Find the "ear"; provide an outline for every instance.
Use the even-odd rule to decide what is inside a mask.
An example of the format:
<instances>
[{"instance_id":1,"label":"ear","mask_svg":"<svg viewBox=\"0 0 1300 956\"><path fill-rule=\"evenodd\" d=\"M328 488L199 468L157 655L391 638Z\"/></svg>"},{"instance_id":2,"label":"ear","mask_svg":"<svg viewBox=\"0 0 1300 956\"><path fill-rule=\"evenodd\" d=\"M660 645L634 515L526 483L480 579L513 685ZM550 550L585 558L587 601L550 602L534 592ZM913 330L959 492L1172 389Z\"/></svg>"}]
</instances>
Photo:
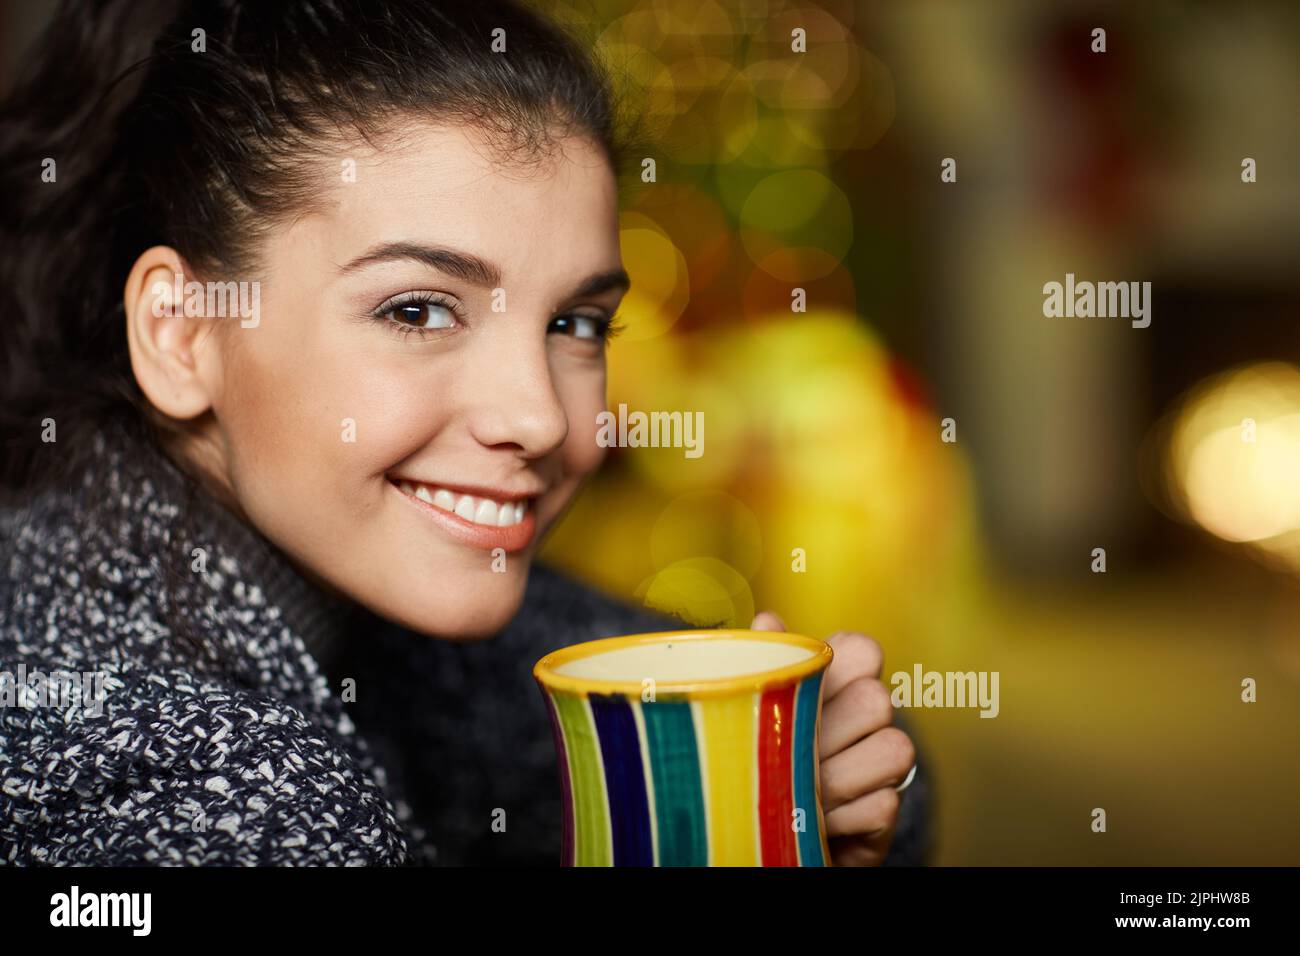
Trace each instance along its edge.
<instances>
[{"instance_id":1,"label":"ear","mask_svg":"<svg viewBox=\"0 0 1300 956\"><path fill-rule=\"evenodd\" d=\"M202 316L186 316L183 290L188 278L182 257L171 247L155 246L140 255L129 274L124 291L124 303L130 359L135 378L148 400L163 413L175 419L188 420L205 413L212 406L212 396L200 376L195 354L210 330L210 323ZM177 296L177 275L182 295Z\"/></svg>"}]
</instances>

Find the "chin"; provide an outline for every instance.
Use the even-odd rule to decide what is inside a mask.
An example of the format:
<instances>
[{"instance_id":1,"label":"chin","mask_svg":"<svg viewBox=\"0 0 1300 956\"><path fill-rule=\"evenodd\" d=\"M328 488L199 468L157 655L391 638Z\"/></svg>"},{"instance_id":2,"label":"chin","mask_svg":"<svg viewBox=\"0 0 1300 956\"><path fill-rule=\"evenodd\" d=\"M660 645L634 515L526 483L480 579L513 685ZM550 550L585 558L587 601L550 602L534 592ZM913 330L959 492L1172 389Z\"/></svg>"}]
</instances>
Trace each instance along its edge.
<instances>
[{"instance_id":1,"label":"chin","mask_svg":"<svg viewBox=\"0 0 1300 956\"><path fill-rule=\"evenodd\" d=\"M453 641L477 641L493 637L509 624L521 606L527 581L528 570L513 569L505 574L491 574L496 580L487 587L482 575L476 574L472 580L451 583L445 588L429 589L429 602L375 611L393 622L426 636Z\"/></svg>"}]
</instances>

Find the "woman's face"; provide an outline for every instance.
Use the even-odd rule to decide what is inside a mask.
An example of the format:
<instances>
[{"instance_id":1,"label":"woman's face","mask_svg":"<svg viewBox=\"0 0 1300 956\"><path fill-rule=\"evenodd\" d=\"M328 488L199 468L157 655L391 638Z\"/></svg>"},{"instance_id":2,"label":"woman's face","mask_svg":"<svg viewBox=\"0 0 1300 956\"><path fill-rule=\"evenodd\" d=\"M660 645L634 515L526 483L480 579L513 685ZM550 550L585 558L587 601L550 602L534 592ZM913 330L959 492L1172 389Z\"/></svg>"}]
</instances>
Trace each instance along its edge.
<instances>
[{"instance_id":1,"label":"woman's face","mask_svg":"<svg viewBox=\"0 0 1300 956\"><path fill-rule=\"evenodd\" d=\"M422 632L452 638L482 637L499 631L518 609L537 543L602 459L596 420L605 400L605 329L627 286L620 261L615 180L603 155L583 138L568 138L542 166L506 167L475 133L431 125L410 128L398 147L355 152L355 175L341 159L323 189L321 209L284 226L265 240L259 322L254 328L227 321L196 358L211 387L221 476L248 519L308 573L387 618Z\"/></svg>"}]
</instances>

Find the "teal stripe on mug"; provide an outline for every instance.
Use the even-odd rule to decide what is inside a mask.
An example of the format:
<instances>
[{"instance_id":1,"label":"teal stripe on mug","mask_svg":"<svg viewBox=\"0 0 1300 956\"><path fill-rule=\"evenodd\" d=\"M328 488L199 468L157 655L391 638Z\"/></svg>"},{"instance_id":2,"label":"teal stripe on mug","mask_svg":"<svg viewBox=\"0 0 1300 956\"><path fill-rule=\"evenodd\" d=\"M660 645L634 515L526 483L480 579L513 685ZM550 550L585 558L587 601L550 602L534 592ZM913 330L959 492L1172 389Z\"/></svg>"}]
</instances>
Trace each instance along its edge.
<instances>
[{"instance_id":1,"label":"teal stripe on mug","mask_svg":"<svg viewBox=\"0 0 1300 956\"><path fill-rule=\"evenodd\" d=\"M817 772L816 735L808 726L816 724L823 671L810 676L799 684L795 708L794 752L792 762L795 807L803 809L805 814L804 827L796 836L801 866L825 866L816 794Z\"/></svg>"},{"instance_id":2,"label":"teal stripe on mug","mask_svg":"<svg viewBox=\"0 0 1300 956\"><path fill-rule=\"evenodd\" d=\"M652 774L658 841L658 866L708 866L707 830L695 729L689 701L666 701L642 702L641 707Z\"/></svg>"}]
</instances>

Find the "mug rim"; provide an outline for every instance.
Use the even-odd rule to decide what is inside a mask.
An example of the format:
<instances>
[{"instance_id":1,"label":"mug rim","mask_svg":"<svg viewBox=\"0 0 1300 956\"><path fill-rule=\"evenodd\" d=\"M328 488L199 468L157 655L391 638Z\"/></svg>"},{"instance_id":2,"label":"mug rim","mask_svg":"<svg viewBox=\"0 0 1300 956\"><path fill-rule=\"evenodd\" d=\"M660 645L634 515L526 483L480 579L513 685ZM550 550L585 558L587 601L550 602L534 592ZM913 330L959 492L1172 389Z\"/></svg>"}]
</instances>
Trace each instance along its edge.
<instances>
[{"instance_id":1,"label":"mug rim","mask_svg":"<svg viewBox=\"0 0 1300 956\"><path fill-rule=\"evenodd\" d=\"M593 694L640 696L644 690L643 683L637 680L620 681L559 674L554 669L570 662L621 648L663 643L669 638L682 641L701 641L742 638L802 647L814 652L808 659L779 667L730 677L682 681L655 681L655 695L714 697L755 691L799 681L827 667L833 658L833 649L825 641L791 632L725 628L704 630L661 631L596 639L568 646L545 655L533 667L533 677L547 690L583 695Z\"/></svg>"}]
</instances>

